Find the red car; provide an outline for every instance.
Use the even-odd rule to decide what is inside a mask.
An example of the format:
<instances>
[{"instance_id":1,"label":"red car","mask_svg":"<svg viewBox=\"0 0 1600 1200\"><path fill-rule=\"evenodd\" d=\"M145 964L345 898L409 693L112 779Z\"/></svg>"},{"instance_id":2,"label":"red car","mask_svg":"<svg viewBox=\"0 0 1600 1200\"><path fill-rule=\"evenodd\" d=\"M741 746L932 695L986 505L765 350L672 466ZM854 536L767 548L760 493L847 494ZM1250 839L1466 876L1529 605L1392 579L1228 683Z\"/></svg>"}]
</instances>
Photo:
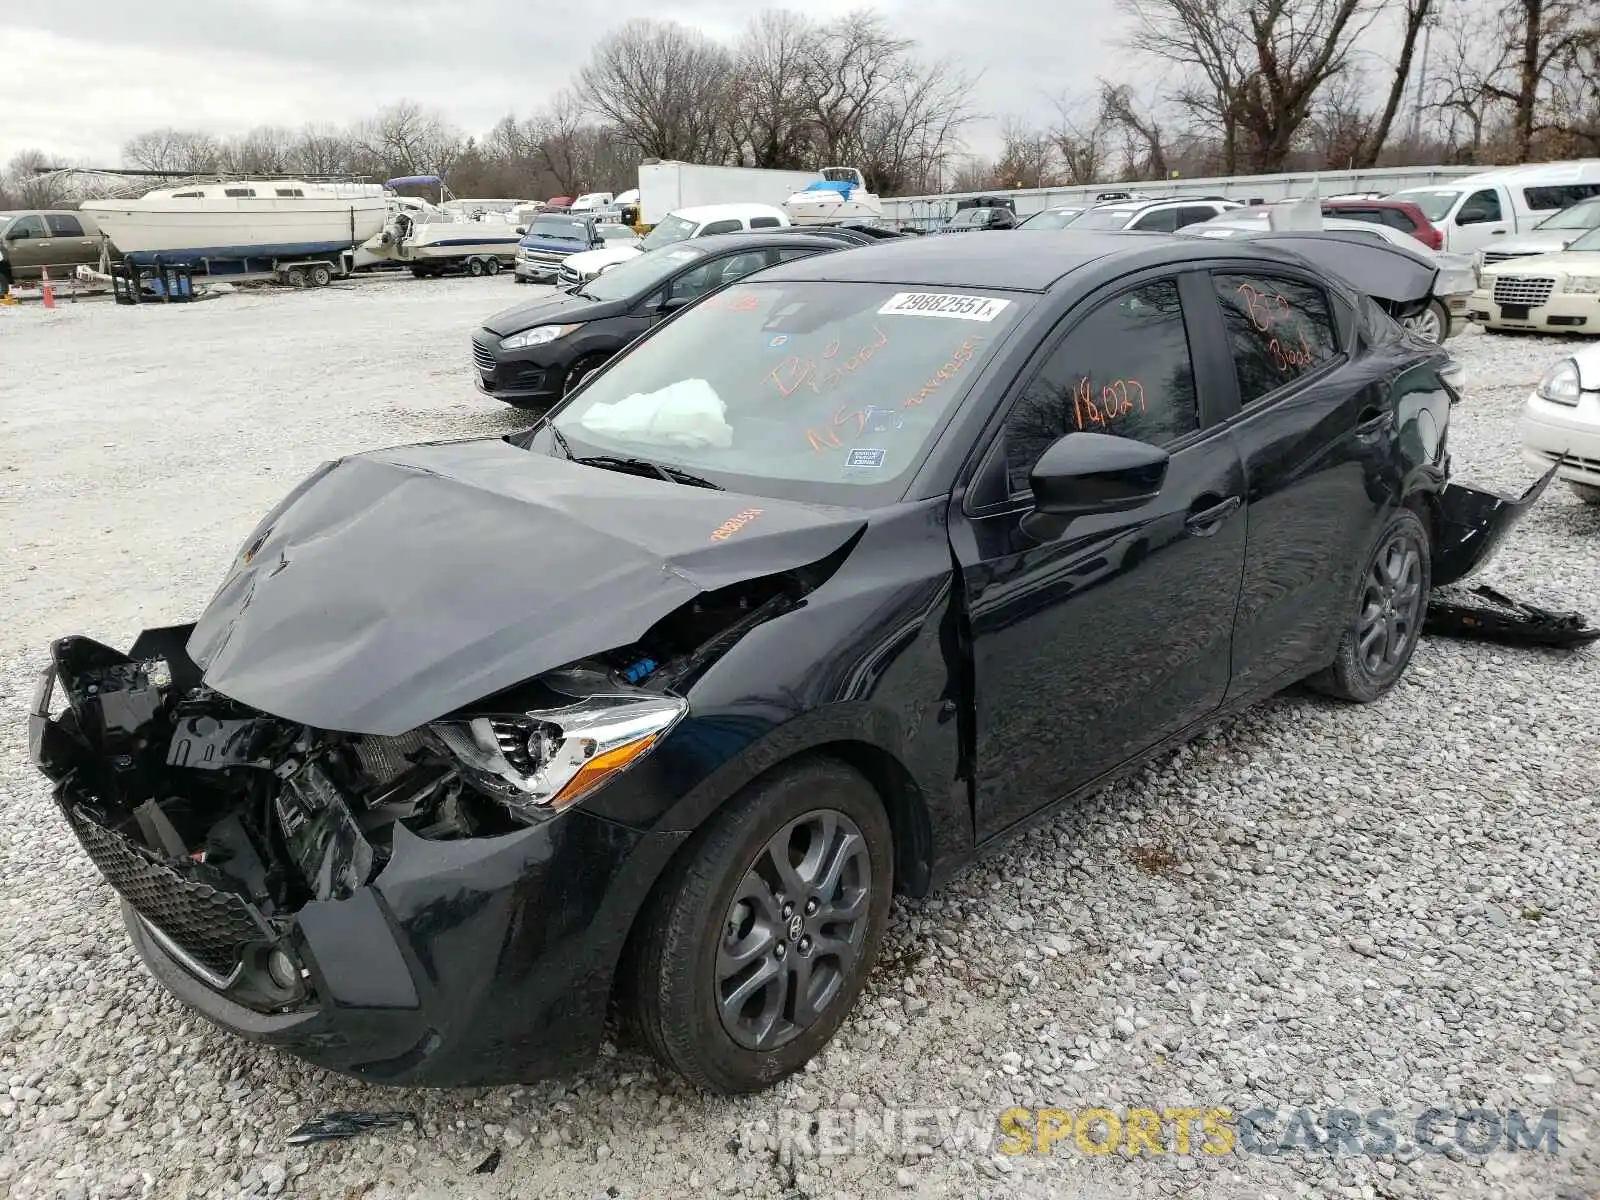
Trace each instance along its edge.
<instances>
[{"instance_id":1,"label":"red car","mask_svg":"<svg viewBox=\"0 0 1600 1200\"><path fill-rule=\"evenodd\" d=\"M1325 200L1321 206L1323 215L1387 225L1414 237L1432 250L1441 251L1444 243L1443 233L1432 224L1418 205L1412 202L1393 199Z\"/></svg>"}]
</instances>

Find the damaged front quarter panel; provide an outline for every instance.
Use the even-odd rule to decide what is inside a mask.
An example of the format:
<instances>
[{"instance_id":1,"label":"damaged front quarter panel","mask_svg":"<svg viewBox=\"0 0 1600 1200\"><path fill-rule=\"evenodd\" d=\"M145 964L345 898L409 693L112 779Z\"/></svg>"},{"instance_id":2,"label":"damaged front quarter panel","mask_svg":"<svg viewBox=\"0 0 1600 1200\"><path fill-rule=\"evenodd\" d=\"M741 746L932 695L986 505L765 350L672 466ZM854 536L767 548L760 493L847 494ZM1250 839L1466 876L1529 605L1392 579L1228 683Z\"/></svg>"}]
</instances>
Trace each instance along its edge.
<instances>
[{"instance_id":1,"label":"damaged front quarter panel","mask_svg":"<svg viewBox=\"0 0 1600 1200\"><path fill-rule=\"evenodd\" d=\"M1432 586L1441 588L1462 580L1481 568L1499 548L1510 531L1544 493L1562 465L1563 460L1552 467L1519 497L1509 497L1455 482L1448 483L1439 496L1437 543L1432 550Z\"/></svg>"}]
</instances>

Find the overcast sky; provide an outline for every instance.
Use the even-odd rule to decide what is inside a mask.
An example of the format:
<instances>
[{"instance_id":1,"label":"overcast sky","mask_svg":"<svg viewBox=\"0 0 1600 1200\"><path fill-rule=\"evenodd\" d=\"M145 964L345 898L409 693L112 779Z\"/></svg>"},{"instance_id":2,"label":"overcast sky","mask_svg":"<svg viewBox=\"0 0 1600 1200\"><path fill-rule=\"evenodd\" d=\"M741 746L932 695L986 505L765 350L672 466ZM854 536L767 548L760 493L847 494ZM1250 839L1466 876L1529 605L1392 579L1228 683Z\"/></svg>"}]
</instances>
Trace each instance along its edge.
<instances>
[{"instance_id":1,"label":"overcast sky","mask_svg":"<svg viewBox=\"0 0 1600 1200\"><path fill-rule=\"evenodd\" d=\"M74 0L69 4L25 0L21 6L7 6L4 65L0 67L0 164L22 148L36 148L89 165L118 165L125 139L145 129L167 126L235 133L261 123L297 127L311 121L344 124L404 96L444 111L466 131L481 134L509 110L527 116L568 80L600 35L632 16L664 16L661 6L633 0L603 5L545 5L496 0L192 0ZM1030 113L1043 124L1051 97L1066 89L1091 91L1097 73L1116 74L1116 0L1065 0L1039 9L1025 3L978 4L971 0L881 0L876 6L898 32L917 39L928 57L959 53L969 71L984 73L974 100L986 112ZM669 9L675 19L731 42L755 8L733 0L694 0ZM815 0L804 10L823 19L857 6L851 0ZM968 140L978 151L993 152L993 131L975 130Z\"/></svg>"}]
</instances>

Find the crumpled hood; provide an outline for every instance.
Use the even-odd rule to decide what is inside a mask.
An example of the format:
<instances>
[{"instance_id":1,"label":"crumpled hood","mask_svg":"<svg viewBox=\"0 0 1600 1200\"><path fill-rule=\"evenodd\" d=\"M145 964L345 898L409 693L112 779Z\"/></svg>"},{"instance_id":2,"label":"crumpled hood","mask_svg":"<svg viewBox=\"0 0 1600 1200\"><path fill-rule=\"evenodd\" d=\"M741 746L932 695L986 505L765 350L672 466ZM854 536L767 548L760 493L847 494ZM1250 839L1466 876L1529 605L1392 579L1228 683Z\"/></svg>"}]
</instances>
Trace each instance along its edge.
<instances>
[{"instance_id":1,"label":"crumpled hood","mask_svg":"<svg viewBox=\"0 0 1600 1200\"><path fill-rule=\"evenodd\" d=\"M701 592L817 562L841 546L866 523L859 512L692 487L574 464L489 439L398 448L338 460L305 483L259 529L193 629L187 649L210 687L260 711L322 729L395 736L485 696L590 654L631 644L659 619Z\"/></svg>"}]
</instances>

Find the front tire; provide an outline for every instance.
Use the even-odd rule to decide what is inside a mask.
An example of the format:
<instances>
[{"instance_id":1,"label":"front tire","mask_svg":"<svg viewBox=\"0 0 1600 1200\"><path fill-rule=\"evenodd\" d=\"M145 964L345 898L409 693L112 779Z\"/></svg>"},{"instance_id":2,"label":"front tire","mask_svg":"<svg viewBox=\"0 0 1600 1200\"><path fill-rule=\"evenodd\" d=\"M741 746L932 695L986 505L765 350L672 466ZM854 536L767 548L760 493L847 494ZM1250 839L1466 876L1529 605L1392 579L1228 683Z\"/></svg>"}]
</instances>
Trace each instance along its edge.
<instances>
[{"instance_id":1,"label":"front tire","mask_svg":"<svg viewBox=\"0 0 1600 1200\"><path fill-rule=\"evenodd\" d=\"M588 377L605 364L610 355L587 355L575 361L569 369L562 385L562 394L563 398L573 393Z\"/></svg>"},{"instance_id":2,"label":"front tire","mask_svg":"<svg viewBox=\"0 0 1600 1200\"><path fill-rule=\"evenodd\" d=\"M1431 587L1431 551L1427 530L1416 512L1403 508L1394 515L1370 552L1358 583L1333 664L1307 681L1315 689L1337 698L1358 703L1371 703L1389 692L1404 674L1420 637Z\"/></svg>"},{"instance_id":3,"label":"front tire","mask_svg":"<svg viewBox=\"0 0 1600 1200\"><path fill-rule=\"evenodd\" d=\"M880 796L858 772L834 760L820 758L785 765L752 785L709 823L669 871L633 939L623 999L632 1030L660 1061L706 1091L735 1095L762 1090L798 1070L826 1045L852 1008L873 966L886 928L892 885L892 832Z\"/></svg>"}]
</instances>

